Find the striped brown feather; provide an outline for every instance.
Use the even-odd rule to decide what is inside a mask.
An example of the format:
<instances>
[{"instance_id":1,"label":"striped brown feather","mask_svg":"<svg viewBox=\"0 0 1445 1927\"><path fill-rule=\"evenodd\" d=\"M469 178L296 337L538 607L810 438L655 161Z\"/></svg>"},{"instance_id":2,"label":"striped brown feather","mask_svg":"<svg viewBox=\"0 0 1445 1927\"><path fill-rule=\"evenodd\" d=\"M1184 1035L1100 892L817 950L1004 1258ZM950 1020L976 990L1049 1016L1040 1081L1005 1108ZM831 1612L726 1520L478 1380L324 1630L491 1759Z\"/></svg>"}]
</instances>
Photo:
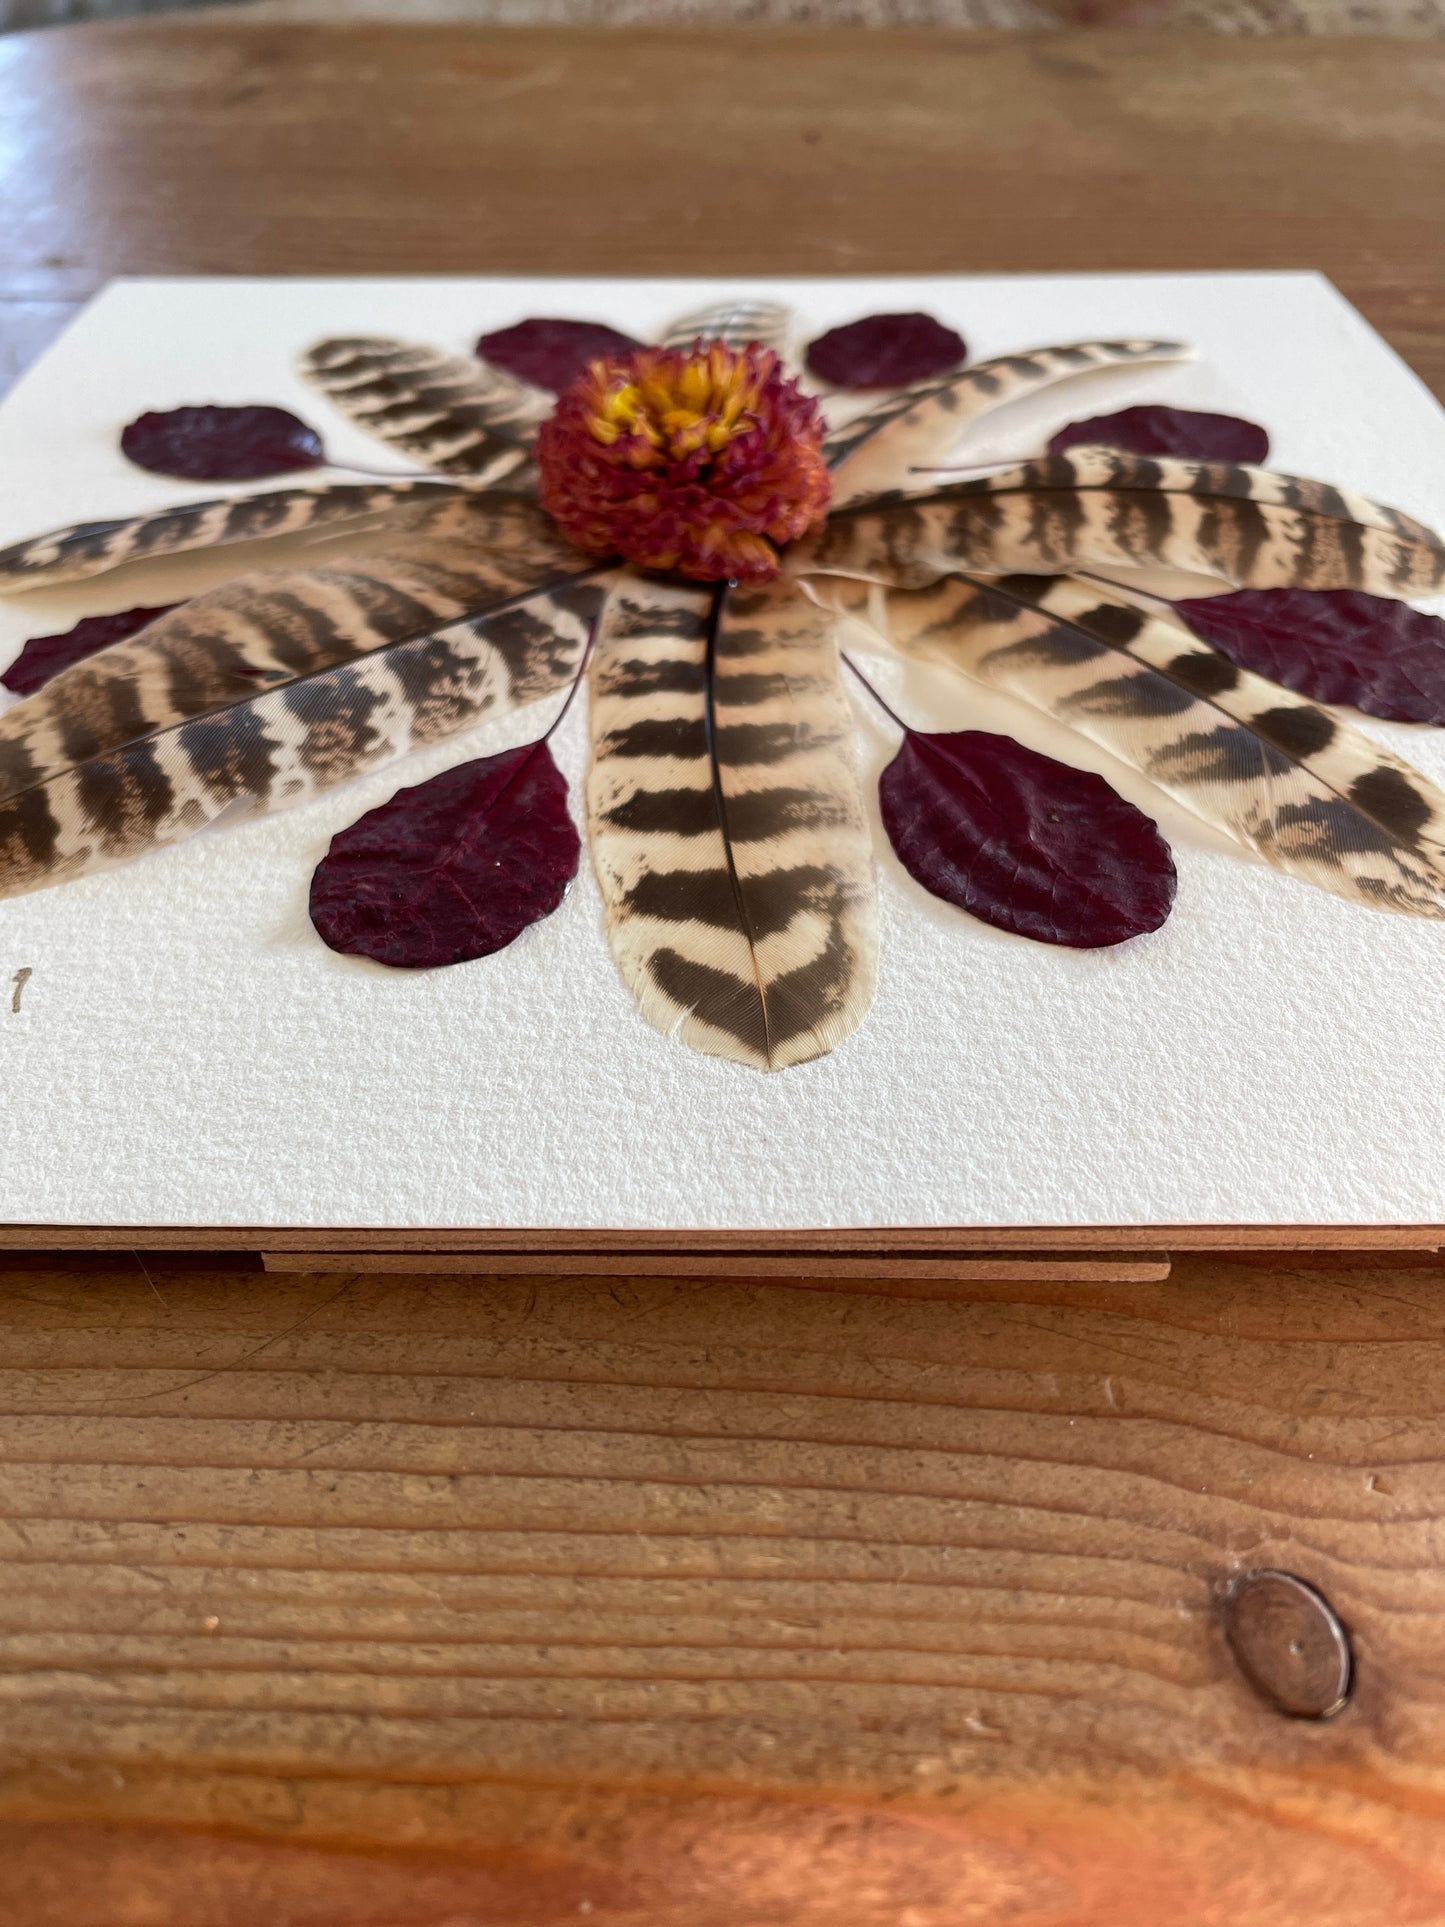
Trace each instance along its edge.
<instances>
[{"instance_id":1,"label":"striped brown feather","mask_svg":"<svg viewBox=\"0 0 1445 1927\"><path fill-rule=\"evenodd\" d=\"M517 485L529 464L528 451L541 421L551 412L555 398L490 364L423 345L382 337L337 337L316 343L300 358L299 372L355 423L434 472Z\"/></svg>"},{"instance_id":2,"label":"striped brown feather","mask_svg":"<svg viewBox=\"0 0 1445 1927\"><path fill-rule=\"evenodd\" d=\"M1083 446L963 482L941 493L1004 495L1017 491L1102 489L1154 492L1255 502L1339 522L1349 522L1441 546L1442 537L1419 520L1352 489L1246 464L1195 461L1174 457L1148 457L1101 446Z\"/></svg>"},{"instance_id":3,"label":"striped brown feather","mask_svg":"<svg viewBox=\"0 0 1445 1927\"><path fill-rule=\"evenodd\" d=\"M0 717L0 895L18 894L179 841L243 797L262 812L283 808L498 709L533 700L573 674L600 588L594 573L555 543L498 558L481 531L453 531L445 542L382 552L368 565L245 577L182 605L131 639L75 665Z\"/></svg>"},{"instance_id":4,"label":"striped brown feather","mask_svg":"<svg viewBox=\"0 0 1445 1927\"><path fill-rule=\"evenodd\" d=\"M872 1001L876 974L873 868L867 824L854 763L853 720L839 678L831 618L785 584L748 592L673 586L633 577L614 594L594 659L592 685L594 758L588 785L590 839L615 956L648 1021L698 1049L771 1071L828 1052L861 1021Z\"/></svg>"},{"instance_id":5,"label":"striped brown feather","mask_svg":"<svg viewBox=\"0 0 1445 1927\"><path fill-rule=\"evenodd\" d=\"M1353 588L1395 598L1434 594L1445 586L1445 539L1411 517L1330 485L1236 465L1149 459L1087 447L901 502L834 513L824 531L789 550L788 567L795 573L842 573L918 588L954 570L995 573L1162 567L1218 577L1241 587Z\"/></svg>"},{"instance_id":6,"label":"striped brown feather","mask_svg":"<svg viewBox=\"0 0 1445 1927\"><path fill-rule=\"evenodd\" d=\"M1004 577L982 583L949 579L929 590L903 594L857 585L823 584L906 655L942 664L1023 699L1102 746L1271 864L1345 898L1378 908L1435 918L1445 917L1445 795L1420 773L1355 729L1342 718L1239 668L1166 616L1150 613L1100 585L1062 577Z\"/></svg>"},{"instance_id":7,"label":"striped brown feather","mask_svg":"<svg viewBox=\"0 0 1445 1927\"><path fill-rule=\"evenodd\" d=\"M998 408L1065 381L1109 369L1192 358L1192 349L1175 341L1138 340L1084 342L1000 356L950 375L920 382L886 395L829 433L824 446L835 481L834 499L837 507L896 491L918 492L927 479L915 473L947 458L967 424Z\"/></svg>"},{"instance_id":8,"label":"striped brown feather","mask_svg":"<svg viewBox=\"0 0 1445 1927\"><path fill-rule=\"evenodd\" d=\"M666 326L659 338L661 346L688 349L697 340L721 340L735 351L753 344L772 349L784 363L790 362L796 317L789 307L775 302L742 298L709 304L684 314Z\"/></svg>"},{"instance_id":9,"label":"striped brown feather","mask_svg":"<svg viewBox=\"0 0 1445 1927\"><path fill-rule=\"evenodd\" d=\"M123 518L93 521L63 527L0 549L0 592L23 591L96 576L129 563L184 552L379 523L405 522L409 527L459 498L461 491L453 485L424 481L402 481L383 484L338 484L306 488L291 488L184 504Z\"/></svg>"}]
</instances>

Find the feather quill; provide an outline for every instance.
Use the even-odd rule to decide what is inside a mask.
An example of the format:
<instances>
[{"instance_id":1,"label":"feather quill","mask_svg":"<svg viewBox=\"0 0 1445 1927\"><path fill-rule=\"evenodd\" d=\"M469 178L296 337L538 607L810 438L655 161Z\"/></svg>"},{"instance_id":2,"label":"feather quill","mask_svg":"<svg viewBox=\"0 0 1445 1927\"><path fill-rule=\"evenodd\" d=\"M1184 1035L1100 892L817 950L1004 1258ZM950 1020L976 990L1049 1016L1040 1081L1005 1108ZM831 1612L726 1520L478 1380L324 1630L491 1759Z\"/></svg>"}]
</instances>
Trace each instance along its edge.
<instances>
[{"instance_id":1,"label":"feather quill","mask_svg":"<svg viewBox=\"0 0 1445 1927\"><path fill-rule=\"evenodd\" d=\"M784 583L759 591L702 590L630 577L610 603L592 668L593 761L588 784L590 840L615 956L648 1021L702 1051L771 1071L824 1054L858 1025L872 1002L876 975L874 889L870 837L854 762L852 716L839 681L832 617Z\"/></svg>"},{"instance_id":2,"label":"feather quill","mask_svg":"<svg viewBox=\"0 0 1445 1927\"><path fill-rule=\"evenodd\" d=\"M1192 358L1192 350L1179 342L1143 340L1124 342L1085 342L996 357L950 375L920 382L885 396L829 433L823 448L834 474L834 501L838 507L876 496L931 488L926 478L915 474L948 457L968 424L998 408L1069 380L1107 369Z\"/></svg>"},{"instance_id":3,"label":"feather quill","mask_svg":"<svg viewBox=\"0 0 1445 1927\"><path fill-rule=\"evenodd\" d=\"M796 574L839 573L883 581L897 587L921 587L950 572L1059 573L1091 568L1140 569L1161 566L1252 588L1356 589L1399 598L1437 593L1445 584L1445 539L1408 515L1330 485L1238 465L1148 458L1086 447L902 502L835 513L821 533L790 548L785 565Z\"/></svg>"},{"instance_id":4,"label":"feather quill","mask_svg":"<svg viewBox=\"0 0 1445 1927\"><path fill-rule=\"evenodd\" d=\"M380 551L363 565L246 576L182 605L131 639L73 666L0 717L0 896L22 893L180 841L243 798L255 813L282 809L491 712L535 699L573 674L605 581L572 552L534 526L532 545L497 554L497 512L468 502L446 534Z\"/></svg>"},{"instance_id":5,"label":"feather quill","mask_svg":"<svg viewBox=\"0 0 1445 1927\"><path fill-rule=\"evenodd\" d=\"M1445 795L1418 772L1335 715L1237 667L1169 618L1147 612L1101 585L1062 577L1005 577L983 583L951 578L926 591L898 594L854 584L821 585L835 606L845 606L903 654L942 665L1017 696L1098 744L1274 866L1351 901L1432 919L1445 916Z\"/></svg>"},{"instance_id":6,"label":"feather quill","mask_svg":"<svg viewBox=\"0 0 1445 1927\"><path fill-rule=\"evenodd\" d=\"M529 463L528 451L541 421L551 412L555 398L488 363L422 345L381 337L347 337L322 340L306 351L299 363L300 375L359 426L433 471L493 484L505 478L516 487Z\"/></svg>"}]
</instances>

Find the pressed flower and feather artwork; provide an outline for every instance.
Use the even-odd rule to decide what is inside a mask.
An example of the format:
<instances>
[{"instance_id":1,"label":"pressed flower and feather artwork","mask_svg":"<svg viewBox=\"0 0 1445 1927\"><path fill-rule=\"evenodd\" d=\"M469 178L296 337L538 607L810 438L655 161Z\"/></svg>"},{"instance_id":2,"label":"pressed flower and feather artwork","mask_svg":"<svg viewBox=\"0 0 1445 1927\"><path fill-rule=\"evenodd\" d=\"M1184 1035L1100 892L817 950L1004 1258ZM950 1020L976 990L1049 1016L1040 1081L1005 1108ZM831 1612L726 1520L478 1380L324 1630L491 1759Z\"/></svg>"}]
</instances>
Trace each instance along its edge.
<instances>
[{"instance_id":1,"label":"pressed flower and feather artwork","mask_svg":"<svg viewBox=\"0 0 1445 1927\"><path fill-rule=\"evenodd\" d=\"M166 284L129 287L128 348L73 382L41 366L0 418L20 413L41 486L7 493L0 543L0 968L27 969L25 1015L0 1042L55 1088L79 1017L92 1099L146 1111L129 1072L108 1084L96 980L68 1007L62 942L93 931L119 977L141 1084L209 1009L251 1111L327 1116L308 1208L325 1222L782 1224L1273 1219L1243 1168L1270 1118L1263 1182L1311 1158L1324 1218L1380 1217L1390 1181L1330 1161L1321 1110L1445 1122L1445 1094L1402 1030L1445 988L1445 637L1439 469L1399 455L1445 445L1431 402L1328 289L1308 276L739 286L707 291L624 284L380 284L368 324L365 284L254 284L207 341L171 287L180 350L134 349L140 307L164 328ZM232 1171L198 1217L307 1222L305 1205L246 1209ZM333 1146L351 1124L381 1159L337 1181ZM1308 387L1345 352L1367 372ZM468 1168L449 1204L427 1170ZM272 909L247 926L256 881Z\"/></svg>"}]
</instances>

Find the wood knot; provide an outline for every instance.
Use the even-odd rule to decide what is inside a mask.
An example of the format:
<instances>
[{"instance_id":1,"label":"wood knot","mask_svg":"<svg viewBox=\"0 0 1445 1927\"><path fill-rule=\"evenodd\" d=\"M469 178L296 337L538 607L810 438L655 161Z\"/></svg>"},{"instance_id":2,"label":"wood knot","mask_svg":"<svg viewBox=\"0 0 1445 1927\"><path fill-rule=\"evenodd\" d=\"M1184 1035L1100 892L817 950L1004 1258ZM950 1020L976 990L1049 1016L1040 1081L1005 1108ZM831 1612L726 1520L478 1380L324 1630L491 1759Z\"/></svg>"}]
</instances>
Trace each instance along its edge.
<instances>
[{"instance_id":1,"label":"wood knot","mask_svg":"<svg viewBox=\"0 0 1445 1927\"><path fill-rule=\"evenodd\" d=\"M1295 1718L1325 1720L1343 1710L1353 1685L1353 1656L1347 1632L1327 1600L1317 1589L1294 1574L1274 1569L1258 1569L1241 1575L1232 1585L1224 1603L1224 1633L1241 1672L1259 1696L1281 1713Z\"/></svg>"}]
</instances>

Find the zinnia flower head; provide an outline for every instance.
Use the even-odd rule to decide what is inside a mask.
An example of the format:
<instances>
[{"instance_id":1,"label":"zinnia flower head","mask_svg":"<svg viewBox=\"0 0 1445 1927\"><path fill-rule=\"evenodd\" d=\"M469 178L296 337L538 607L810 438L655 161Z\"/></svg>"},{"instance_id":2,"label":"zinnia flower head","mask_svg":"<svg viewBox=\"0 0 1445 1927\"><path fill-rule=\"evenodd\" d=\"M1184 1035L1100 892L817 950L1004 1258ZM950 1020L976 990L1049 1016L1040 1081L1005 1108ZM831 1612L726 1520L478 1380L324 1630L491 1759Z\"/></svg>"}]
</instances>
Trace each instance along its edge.
<instances>
[{"instance_id":1,"label":"zinnia flower head","mask_svg":"<svg viewBox=\"0 0 1445 1927\"><path fill-rule=\"evenodd\" d=\"M779 570L776 545L795 540L822 522L831 496L831 479L820 449L825 426L815 402L784 374L775 352L755 346L736 352L718 340L686 349L645 348L632 356L596 360L561 396L537 441L541 504L571 541L589 554L618 555L641 567L705 580L767 581Z\"/></svg>"}]
</instances>

